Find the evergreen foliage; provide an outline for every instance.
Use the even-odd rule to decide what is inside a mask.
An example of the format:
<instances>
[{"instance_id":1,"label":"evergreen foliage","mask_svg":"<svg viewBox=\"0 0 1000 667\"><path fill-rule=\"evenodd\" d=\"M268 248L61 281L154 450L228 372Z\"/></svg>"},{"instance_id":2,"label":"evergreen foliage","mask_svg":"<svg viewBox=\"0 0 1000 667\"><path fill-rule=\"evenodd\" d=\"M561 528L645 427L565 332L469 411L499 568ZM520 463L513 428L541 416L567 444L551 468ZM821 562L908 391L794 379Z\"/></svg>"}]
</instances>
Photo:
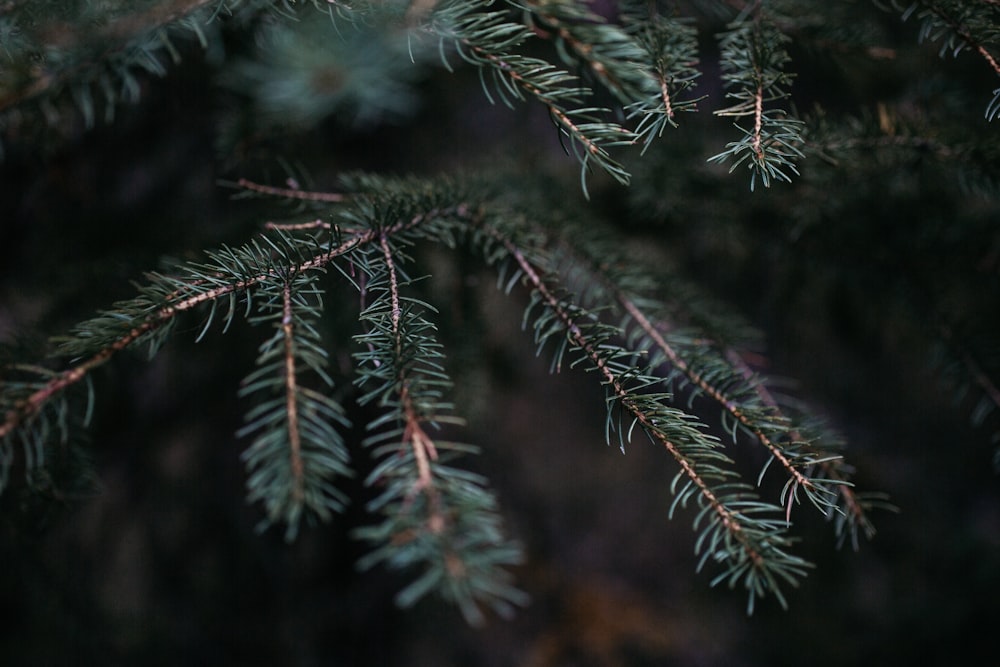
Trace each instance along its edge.
<instances>
[{"instance_id":1,"label":"evergreen foliage","mask_svg":"<svg viewBox=\"0 0 1000 667\"><path fill-rule=\"evenodd\" d=\"M344 482L360 473L372 496L365 509L375 518L356 536L371 549L358 564L403 570L410 579L396 599L408 607L432 591L455 603L469 622L481 623L483 606L503 614L527 602L508 571L525 557L502 523L502 509L484 476L468 469L477 447L451 439L462 425L438 309L421 280L435 271L428 247L479 259L505 294L526 299L522 328L553 369L580 368L605 391L607 443L623 451L648 440L676 465L669 515L686 514L693 523L695 555L712 582L745 591L748 611L770 596L782 606L813 566L797 549L795 527L806 510L830 521L838 542L857 546L876 533L870 511L892 507L883 494L856 489L841 437L800 402L782 395L756 362L760 339L752 327L679 274L621 241L627 225L606 223L597 206L569 204L564 191L514 175L402 178L352 172L324 192L239 179L227 185L244 198L292 205L244 244L208 250L200 260L171 261L136 284L135 294L76 326L38 357L11 349L0 366L0 486L52 487L59 457L75 458L95 403L94 371L129 349L153 359L176 336L192 336L209 346L248 328L259 341L258 356L240 384L247 497L291 542L306 524L330 522L352 502ZM468 0L349 2L146 0L142 2L0 2L0 140L54 134L72 118L112 123L117 106L139 100L145 75L167 76L191 41L220 63L220 84L241 103L220 132L224 162L254 133L305 131L333 116L355 127L414 114L421 78L432 68L475 72L487 102L508 107L540 106L580 169L580 189L589 199L594 187L667 237L674 219L700 220L670 188L703 188L725 211L749 206L746 189L796 199L792 237L811 249L848 252L868 236L850 227L855 207L878 206L881 194L868 176L891 170L939 192L943 208L976 202L961 224L886 225L885 236L902 238L898 255L877 261L921 264L924 281L900 307L911 321L928 321L942 378L973 398L972 419L983 426L998 409L995 316L974 317L997 293L996 140L967 136L941 118L967 97L978 101L978 115L992 122L1000 109L1000 86L941 92L944 108L913 112L909 100L856 110L845 92L837 109L792 96L799 82L794 55L820 43L855 61L890 57L851 24L851 11L804 2L620 2L608 7L574 0ZM887 3L864 27L881 36L888 20L917 21L915 40L928 41L996 76L997 4L929 0ZM712 106L732 139L683 167L685 118ZM333 365L332 309L353 317L348 369ZM971 247L993 243L986 271L954 265ZM819 211L811 204L832 186L857 188L857 196ZM363 428L363 449L374 465L365 471L347 434ZM253 43L225 62L226 39L248 34ZM733 450L753 446L761 467L747 470ZM670 179L680 168L696 176L675 187ZM971 304L970 283L986 294ZM803 263L819 254L794 250Z\"/></svg>"}]
</instances>

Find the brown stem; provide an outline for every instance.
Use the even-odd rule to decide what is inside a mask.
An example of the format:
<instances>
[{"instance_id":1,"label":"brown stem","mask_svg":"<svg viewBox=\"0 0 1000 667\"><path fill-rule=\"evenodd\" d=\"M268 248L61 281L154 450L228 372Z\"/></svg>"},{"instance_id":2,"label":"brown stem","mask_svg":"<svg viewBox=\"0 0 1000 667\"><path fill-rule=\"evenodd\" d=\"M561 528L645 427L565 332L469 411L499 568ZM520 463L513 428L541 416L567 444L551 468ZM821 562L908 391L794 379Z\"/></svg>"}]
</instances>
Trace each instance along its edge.
<instances>
[{"instance_id":1,"label":"brown stem","mask_svg":"<svg viewBox=\"0 0 1000 667\"><path fill-rule=\"evenodd\" d=\"M411 491L411 495L421 492L426 494L430 503L430 514L428 522L431 532L440 533L445 527L444 517L440 512L437 491L434 486L430 462L437 459L437 451L432 439L426 434L421 425L422 418L413 402L404 368L400 367L398 373L400 399L406 423L402 440L409 443L418 467L418 478ZM388 286L391 303L391 329L394 342L394 350L397 361L402 358L402 337L400 329L401 312L398 279L393 254L387 235L383 233L380 237L379 242L388 274Z\"/></svg>"},{"instance_id":2,"label":"brown stem","mask_svg":"<svg viewBox=\"0 0 1000 667\"><path fill-rule=\"evenodd\" d=\"M282 294L283 300L282 331L284 338L285 383L287 422L290 464L293 480L292 497L295 502L301 502L304 494L304 466L302 460L297 398L298 394L294 350L292 302L290 282L285 282Z\"/></svg>"},{"instance_id":3,"label":"brown stem","mask_svg":"<svg viewBox=\"0 0 1000 667\"><path fill-rule=\"evenodd\" d=\"M87 31L82 31L71 25L54 22L48 26L41 47L65 49L73 48L84 40L91 40L96 44L111 44L96 60L107 57L127 41L143 32L167 25L205 6L213 4L218 0L172 0L154 4L148 11L131 13L118 18L99 30L98 37ZM0 112L39 96L71 79L81 71L92 65L96 61L88 61L82 65L70 67L59 71L45 71L23 88L17 89L0 98Z\"/></svg>"},{"instance_id":4,"label":"brown stem","mask_svg":"<svg viewBox=\"0 0 1000 667\"><path fill-rule=\"evenodd\" d=\"M238 187L255 192L285 198L311 201L334 202L340 202L345 200L345 195L341 193L334 193L310 191L306 191L295 188L281 188L267 185L259 184L244 178L240 178L236 183Z\"/></svg>"},{"instance_id":5,"label":"brown stem","mask_svg":"<svg viewBox=\"0 0 1000 667\"><path fill-rule=\"evenodd\" d=\"M678 463L686 476L698 488L699 492L718 517L721 524L736 541L740 543L752 562L757 566L763 564L763 556L750 545L738 517L721 502L695 468L695 464L681 453L677 445L661 433L647 415L634 404L621 380L608 365L605 359L584 335L572 316L562 305L559 299L553 294L535 268L514 243L494 232L494 236L499 239L527 277L532 286L561 320L574 344L590 359L614 394L651 436L659 441Z\"/></svg>"},{"instance_id":6,"label":"brown stem","mask_svg":"<svg viewBox=\"0 0 1000 667\"><path fill-rule=\"evenodd\" d=\"M145 320L89 358L64 371L8 410L0 427L0 439L5 438L27 419L36 414L44 403L60 392L80 381L92 371L145 335L155 331L169 323L177 316L196 307L231 294L245 291L266 280L273 279L276 275L274 270L268 270L257 275L226 285L184 296L178 291L171 302L148 315ZM379 231L369 230L358 231L335 247L287 268L291 274L323 267L335 259L362 245L373 242L382 235L389 235L410 229L439 214L453 212L462 215L469 213L467 207L461 205L444 211L435 210L419 215L408 221L400 221Z\"/></svg>"}]
</instances>

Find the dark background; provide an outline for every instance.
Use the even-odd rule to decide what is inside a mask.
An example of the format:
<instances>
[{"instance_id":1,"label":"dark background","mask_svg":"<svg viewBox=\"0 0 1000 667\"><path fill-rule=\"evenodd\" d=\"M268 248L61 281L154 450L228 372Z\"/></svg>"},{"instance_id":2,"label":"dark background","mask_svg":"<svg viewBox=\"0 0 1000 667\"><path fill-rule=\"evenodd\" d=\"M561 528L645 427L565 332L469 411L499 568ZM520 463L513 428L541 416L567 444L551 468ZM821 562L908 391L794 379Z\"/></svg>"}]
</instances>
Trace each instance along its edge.
<instances>
[{"instance_id":1,"label":"dark background","mask_svg":"<svg viewBox=\"0 0 1000 667\"><path fill-rule=\"evenodd\" d=\"M523 293L504 300L481 265L434 255L442 270L464 270L460 289L487 325L471 352L457 328L449 338L461 409L470 422L460 436L484 449L472 465L489 476L528 559L515 575L533 603L510 620L492 618L484 628L468 628L457 611L430 597L404 612L391 603L404 579L383 570L358 572L352 563L362 552L349 531L366 521L361 484L352 481L357 502L331 525L308 529L290 546L274 531L257 536L258 508L245 506L237 429L244 411L235 391L254 359L260 333L244 325L194 344L195 321L152 361L126 355L96 372L98 406L89 449L100 482L98 493L54 502L27 496L17 486L0 499L0 653L10 665L105 664L472 665L956 665L993 653L1000 595L1000 481L992 467L991 424L969 425L972 397L960 398L931 363L935 330L927 320L945 304L975 331L995 332L998 266L988 244L1000 244L994 200L949 191L920 160L806 173L798 183L750 195L742 176L707 170L703 161L727 140L728 125L703 110L637 168L635 197L595 176L593 206L633 241L662 245L663 256L765 332L768 372L797 380L794 389L846 436L860 489L888 492L900 513L875 513L878 535L858 551L837 550L830 526L800 507L801 554L818 564L783 610L769 598L748 618L742 592L708 588L709 575L696 573L689 513L667 521L673 465L664 451L636 442L625 455L603 443L603 395L586 374L568 370L553 377L520 327ZM0 338L5 342L57 334L132 291L129 282L167 257L192 258L199 249L243 242L268 218L258 202L234 201L217 180L245 176L281 185L286 173L275 157L305 165L318 188L333 187L337 173L355 167L396 174L487 169L496 162L553 175L579 201L574 160L563 156L545 113L527 105L512 111L486 104L474 76L433 74L419 84L424 106L408 121L357 128L330 119L310 131L264 140L239 161L218 154L218 127L234 102L212 83L213 70L193 52L164 80L147 79L142 103L121 109L114 124L87 130L71 119L56 138L27 134L7 138L0 174ZM943 80L970 78L980 63L942 61L904 34L915 55L879 73L860 67L829 80L867 101L935 98L907 83L930 62ZM853 100L801 79L801 97L828 95L846 104ZM956 227L985 231L971 244ZM968 126L970 133L995 131L982 120ZM949 275L947 299L937 289Z\"/></svg>"}]
</instances>

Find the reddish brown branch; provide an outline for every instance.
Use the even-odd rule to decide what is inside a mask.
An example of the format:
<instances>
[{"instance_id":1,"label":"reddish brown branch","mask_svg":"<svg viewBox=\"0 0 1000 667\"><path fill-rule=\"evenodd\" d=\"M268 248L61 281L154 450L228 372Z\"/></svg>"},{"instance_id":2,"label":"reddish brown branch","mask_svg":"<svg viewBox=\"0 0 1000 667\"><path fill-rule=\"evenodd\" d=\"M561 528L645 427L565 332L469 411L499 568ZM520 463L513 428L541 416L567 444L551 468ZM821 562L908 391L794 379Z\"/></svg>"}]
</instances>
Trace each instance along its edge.
<instances>
[{"instance_id":1,"label":"reddish brown branch","mask_svg":"<svg viewBox=\"0 0 1000 667\"><path fill-rule=\"evenodd\" d=\"M929 10L951 29L959 37L968 45L979 53L993 70L995 74L1000 75L1000 64L984 45L979 42L966 27L948 15L939 7L930 4Z\"/></svg>"},{"instance_id":2,"label":"reddish brown branch","mask_svg":"<svg viewBox=\"0 0 1000 667\"><path fill-rule=\"evenodd\" d=\"M661 75L659 77L661 98L663 99L665 113L669 119L674 119L675 113L672 107L671 96L668 87L666 78Z\"/></svg>"},{"instance_id":3,"label":"reddish brown branch","mask_svg":"<svg viewBox=\"0 0 1000 667\"><path fill-rule=\"evenodd\" d=\"M145 32L150 32L174 22L208 5L213 4L217 0L173 0L154 4L150 9L131 13L121 16L99 29L96 36L92 32L64 22L53 21L44 26L39 52L54 49L65 50L74 48L85 42L108 46L95 59L58 71L54 71L38 68L41 74L25 86L0 96L0 112L39 96L54 88L62 85L104 58L108 57L130 40Z\"/></svg>"},{"instance_id":4,"label":"reddish brown branch","mask_svg":"<svg viewBox=\"0 0 1000 667\"><path fill-rule=\"evenodd\" d=\"M310 229L331 229L331 224L327 222L318 219L313 221L301 223L282 223L268 222L264 224L265 229L271 229L287 231L296 231Z\"/></svg>"},{"instance_id":5,"label":"reddish brown branch","mask_svg":"<svg viewBox=\"0 0 1000 667\"><path fill-rule=\"evenodd\" d=\"M736 541L740 543L752 562L757 566L762 564L764 557L752 547L743 533L743 528L737 516L722 503L697 471L693 462L681 453L677 445L661 433L647 415L634 404L620 379L608 365L605 359L585 336L570 313L563 307L560 301L550 290L535 268L514 243L494 232L495 237L499 239L524 273L529 282L563 323L574 345L580 349L594 365L615 396L652 437L659 441L678 463L686 476L697 488L699 492L718 517L721 524Z\"/></svg>"},{"instance_id":6,"label":"reddish brown branch","mask_svg":"<svg viewBox=\"0 0 1000 667\"><path fill-rule=\"evenodd\" d=\"M493 63L500 70L506 73L515 82L542 102L553 116L575 139L581 143L586 151L593 155L603 155L605 151L595 142L590 139L572 120L566 112L556 104L545 101L545 97L541 90L527 81L517 72L513 70L500 58L492 54L484 52L480 47L467 43L468 47L478 53L480 57Z\"/></svg>"},{"instance_id":7,"label":"reddish brown branch","mask_svg":"<svg viewBox=\"0 0 1000 667\"><path fill-rule=\"evenodd\" d=\"M310 201L331 202L341 202L345 200L345 195L341 193L335 193L311 191L306 191L295 188L282 188L266 185L256 183L247 179L241 178L235 183L239 187L254 192L284 198Z\"/></svg>"},{"instance_id":8,"label":"reddish brown branch","mask_svg":"<svg viewBox=\"0 0 1000 667\"><path fill-rule=\"evenodd\" d=\"M634 302L620 292L615 296L636 323L666 356L672 365L683 373L692 382L720 405L727 413L752 432L761 443L780 464L796 484L811 490L815 486L807 477L803 475L763 430L758 427L737 405L718 389L707 381L680 356Z\"/></svg>"},{"instance_id":9,"label":"reddish brown branch","mask_svg":"<svg viewBox=\"0 0 1000 667\"><path fill-rule=\"evenodd\" d=\"M275 272L270 270L240 281L208 290L196 292L185 297L181 291L175 292L174 300L148 315L145 320L92 356L61 373L7 411L0 426L0 440L8 435L22 423L37 413L43 404L60 392L80 381L92 371L145 335L153 332L172 321L175 317L196 307L234 293L242 292L264 281L275 278ZM292 273L296 273L322 267L339 257L362 245L373 242L382 235L390 235L417 226L430 217L442 213L435 210L406 221L400 221L379 231L371 230L359 231L345 241L300 263L286 268ZM453 210L460 213L467 210L462 205Z\"/></svg>"},{"instance_id":10,"label":"reddish brown branch","mask_svg":"<svg viewBox=\"0 0 1000 667\"><path fill-rule=\"evenodd\" d=\"M439 533L445 528L445 518L440 511L437 491L434 486L431 462L437 459L437 452L433 440L426 434L421 425L422 418L413 402L405 369L400 366L398 370L399 396L405 422L403 441L410 445L418 470L417 480L410 492L411 495L422 492L426 494L430 505L428 524L432 532ZM388 274L388 284L391 306L391 329L394 345L394 351L397 361L402 358L402 336L400 328L401 311L398 280L393 253L387 235L383 233L378 239Z\"/></svg>"},{"instance_id":11,"label":"reddish brown branch","mask_svg":"<svg viewBox=\"0 0 1000 667\"><path fill-rule=\"evenodd\" d=\"M302 458L297 399L298 393L295 359L292 303L290 282L286 282L283 288L283 310L281 323L284 340L284 354L287 427L289 442L289 455L293 481L292 498L297 503L302 501L304 493L304 467Z\"/></svg>"},{"instance_id":12,"label":"reddish brown branch","mask_svg":"<svg viewBox=\"0 0 1000 667\"><path fill-rule=\"evenodd\" d=\"M754 128L753 133L752 148L759 161L763 163L765 159L762 142L763 120L763 105L764 91L762 83L758 83L754 99ZM760 75L758 71L758 77L760 80Z\"/></svg>"}]
</instances>

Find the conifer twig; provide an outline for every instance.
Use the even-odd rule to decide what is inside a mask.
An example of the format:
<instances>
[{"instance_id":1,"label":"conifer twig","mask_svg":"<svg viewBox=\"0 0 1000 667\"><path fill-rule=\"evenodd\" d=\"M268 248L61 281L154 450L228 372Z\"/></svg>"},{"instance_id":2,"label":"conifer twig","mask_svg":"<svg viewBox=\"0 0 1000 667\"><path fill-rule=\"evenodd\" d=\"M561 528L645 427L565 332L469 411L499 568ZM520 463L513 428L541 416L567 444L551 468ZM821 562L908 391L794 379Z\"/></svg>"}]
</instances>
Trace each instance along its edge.
<instances>
[{"instance_id":1,"label":"conifer twig","mask_svg":"<svg viewBox=\"0 0 1000 667\"><path fill-rule=\"evenodd\" d=\"M500 235L495 235L514 259L532 287L561 321L574 345L582 351L602 376L604 384L610 387L617 399L626 407L649 434L660 442L678 463L686 477L695 484L707 504L717 516L720 523L725 529L740 545L756 569L764 564L764 556L744 537L741 522L738 517L722 503L699 473L690 459L682 454L676 445L662 434L643 412L634 405L630 394L614 371L610 368L606 360L586 337L573 317L566 311L561 302L550 290L545 281L519 248L510 240Z\"/></svg>"},{"instance_id":2,"label":"conifer twig","mask_svg":"<svg viewBox=\"0 0 1000 667\"><path fill-rule=\"evenodd\" d=\"M303 497L304 483L304 468L302 458L298 413L298 392L295 356L291 288L290 284L287 280L282 289L282 308L281 327L283 335L284 355L284 378L286 402L287 425L290 465L293 486L290 494L294 502L301 502Z\"/></svg>"},{"instance_id":3,"label":"conifer twig","mask_svg":"<svg viewBox=\"0 0 1000 667\"><path fill-rule=\"evenodd\" d=\"M706 380L679 355L631 299L619 292L617 296L619 302L636 323L668 358L671 364L687 376L692 383L697 386L720 405L730 415L749 430L780 464L789 476L793 479L795 484L809 490L815 490L813 483L799 471L798 467L787 458L784 453L758 425L745 414L737 404L711 383Z\"/></svg>"},{"instance_id":4,"label":"conifer twig","mask_svg":"<svg viewBox=\"0 0 1000 667\"><path fill-rule=\"evenodd\" d=\"M340 202L345 200L345 194L315 191L306 191L295 188L281 188L257 183L244 178L237 180L235 185L240 188L257 193L275 196L288 199L294 199L318 202Z\"/></svg>"},{"instance_id":5,"label":"conifer twig","mask_svg":"<svg viewBox=\"0 0 1000 667\"><path fill-rule=\"evenodd\" d=\"M89 68L96 66L111 58L112 54L132 40L143 34L150 34L176 23L218 0L166 0L151 5L147 11L130 13L116 18L99 30L97 38L89 31L79 30L71 24L49 25L52 43L40 45L39 51L46 49L69 50L85 42L102 45L102 51L92 58L65 68L54 70L46 68L39 68L40 75L25 86L10 91L5 95L0 95L0 113L58 88L80 76ZM161 46L172 48L165 40Z\"/></svg>"},{"instance_id":6,"label":"conifer twig","mask_svg":"<svg viewBox=\"0 0 1000 667\"><path fill-rule=\"evenodd\" d=\"M926 10L944 25L951 29L966 45L978 53L988 64L995 74L1000 75L1000 64L982 42L975 37L968 27L948 13L936 3L922 2Z\"/></svg>"},{"instance_id":7,"label":"conifer twig","mask_svg":"<svg viewBox=\"0 0 1000 667\"><path fill-rule=\"evenodd\" d=\"M433 501L435 495L430 462L437 459L437 452L433 442L426 434L422 427L408 388L408 380L403 373L403 367L400 365L400 397L404 417L406 422L403 434L403 440L410 443L418 468L418 477L414 492L425 491L431 498L434 509L432 520L437 524L442 520L436 510L436 505ZM384 232L380 237L379 242L388 274L388 284L391 306L391 334L394 340L396 358L402 358L402 335L400 331L400 319L401 315L399 286L392 249Z\"/></svg>"},{"instance_id":8,"label":"conifer twig","mask_svg":"<svg viewBox=\"0 0 1000 667\"><path fill-rule=\"evenodd\" d=\"M83 379L92 371L145 336L170 323L174 318L203 304L218 300L230 294L242 292L276 275L274 268L268 268L259 274L207 289L200 289L196 280L188 284L190 293L176 292L174 300L157 308L143 318L141 322L85 360L62 372L7 412L0 426L0 440L8 435L21 423L36 413L41 406L55 395ZM407 221L399 221L380 232L373 230L359 231L336 246L287 268L292 274L323 267L338 257L346 254L355 248L375 241L381 233L395 233L412 227L426 220L422 215Z\"/></svg>"}]
</instances>

